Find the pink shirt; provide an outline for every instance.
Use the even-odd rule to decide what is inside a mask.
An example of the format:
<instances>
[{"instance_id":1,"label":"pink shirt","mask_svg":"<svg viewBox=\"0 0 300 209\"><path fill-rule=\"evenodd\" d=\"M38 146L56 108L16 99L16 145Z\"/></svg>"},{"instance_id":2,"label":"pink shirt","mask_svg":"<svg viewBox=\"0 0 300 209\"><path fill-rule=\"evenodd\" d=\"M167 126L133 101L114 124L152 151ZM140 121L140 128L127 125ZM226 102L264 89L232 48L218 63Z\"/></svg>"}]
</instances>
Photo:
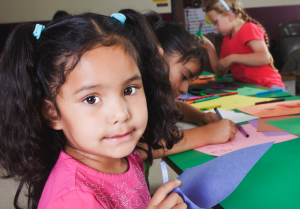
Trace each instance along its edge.
<instances>
[{"instance_id":1,"label":"pink shirt","mask_svg":"<svg viewBox=\"0 0 300 209\"><path fill-rule=\"evenodd\" d=\"M231 35L227 35L223 40L221 48L221 57L224 58L232 54L248 54L254 52L250 46L246 44L252 40L261 40L265 41L264 34L265 34L264 30L254 23L246 22L237 32L231 39ZM255 66L251 66L235 63L230 66L230 70L234 78L235 79L244 82L246 82L268 87L275 85L285 88L281 78L281 75L276 71L269 65Z\"/></svg>"},{"instance_id":2,"label":"pink shirt","mask_svg":"<svg viewBox=\"0 0 300 209\"><path fill-rule=\"evenodd\" d=\"M66 152L61 151L59 158L50 174L45 186L39 202L38 209L61 209L66 208L79 209L86 208L90 209L97 208L139 208L146 208L151 198L146 184L142 159L141 158L137 151L135 151L127 157L129 164L129 170L123 174L115 175L99 172L81 163L65 153Z\"/></svg>"}]
</instances>

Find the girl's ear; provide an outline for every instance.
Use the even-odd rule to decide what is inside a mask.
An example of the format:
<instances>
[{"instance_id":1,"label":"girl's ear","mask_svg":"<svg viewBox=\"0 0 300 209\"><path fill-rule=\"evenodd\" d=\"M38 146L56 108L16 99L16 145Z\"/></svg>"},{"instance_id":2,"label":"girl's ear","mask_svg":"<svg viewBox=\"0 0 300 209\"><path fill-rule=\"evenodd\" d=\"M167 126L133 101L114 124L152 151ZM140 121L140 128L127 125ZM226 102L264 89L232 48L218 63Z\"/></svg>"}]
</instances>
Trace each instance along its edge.
<instances>
[{"instance_id":1,"label":"girl's ear","mask_svg":"<svg viewBox=\"0 0 300 209\"><path fill-rule=\"evenodd\" d=\"M227 11L229 12L226 12L226 14L228 17L230 22L232 22L234 19L235 15L231 12Z\"/></svg>"},{"instance_id":2,"label":"girl's ear","mask_svg":"<svg viewBox=\"0 0 300 209\"><path fill-rule=\"evenodd\" d=\"M41 108L41 112L44 118L47 122L47 125L56 130L62 130L62 127L60 118L58 113L53 103L48 100L44 99L42 101Z\"/></svg>"},{"instance_id":3,"label":"girl's ear","mask_svg":"<svg viewBox=\"0 0 300 209\"><path fill-rule=\"evenodd\" d=\"M158 46L158 50L161 55L164 56L164 51L162 47L160 46Z\"/></svg>"}]
</instances>

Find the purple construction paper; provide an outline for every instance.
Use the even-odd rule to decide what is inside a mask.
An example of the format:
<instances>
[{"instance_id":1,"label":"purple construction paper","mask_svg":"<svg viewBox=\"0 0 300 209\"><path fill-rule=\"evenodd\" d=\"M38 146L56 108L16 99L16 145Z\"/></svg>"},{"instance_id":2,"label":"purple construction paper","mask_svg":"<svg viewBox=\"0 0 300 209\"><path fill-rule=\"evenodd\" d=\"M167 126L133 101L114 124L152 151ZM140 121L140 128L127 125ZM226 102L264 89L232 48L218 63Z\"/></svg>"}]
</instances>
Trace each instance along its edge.
<instances>
[{"instance_id":1,"label":"purple construction paper","mask_svg":"<svg viewBox=\"0 0 300 209\"><path fill-rule=\"evenodd\" d=\"M262 133L266 136L268 137L275 136L291 135L292 135L291 133L287 132L260 132ZM258 124L258 120L251 120L247 122L251 123L250 124L256 128L257 128Z\"/></svg>"},{"instance_id":2,"label":"purple construction paper","mask_svg":"<svg viewBox=\"0 0 300 209\"><path fill-rule=\"evenodd\" d=\"M187 99L191 97L195 97L196 96L188 93L184 95L180 94L179 97L183 99Z\"/></svg>"},{"instance_id":3,"label":"purple construction paper","mask_svg":"<svg viewBox=\"0 0 300 209\"><path fill-rule=\"evenodd\" d=\"M177 188L172 191L177 193L182 197L189 208L196 209L210 208L222 201L232 193L256 163L275 142L270 142L249 147L234 151L216 158L198 166L186 169L178 178L184 184L181 188Z\"/></svg>"}]
</instances>

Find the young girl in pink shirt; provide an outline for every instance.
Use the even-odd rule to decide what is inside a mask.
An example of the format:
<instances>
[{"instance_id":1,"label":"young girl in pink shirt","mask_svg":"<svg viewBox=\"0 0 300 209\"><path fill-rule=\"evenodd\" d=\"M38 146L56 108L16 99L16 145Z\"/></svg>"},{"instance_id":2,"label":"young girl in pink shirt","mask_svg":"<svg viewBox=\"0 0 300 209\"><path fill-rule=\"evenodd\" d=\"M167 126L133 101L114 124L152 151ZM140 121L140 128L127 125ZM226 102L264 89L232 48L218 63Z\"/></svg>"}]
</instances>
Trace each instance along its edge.
<instances>
[{"instance_id":1,"label":"young girl in pink shirt","mask_svg":"<svg viewBox=\"0 0 300 209\"><path fill-rule=\"evenodd\" d=\"M272 88L277 88L285 90L285 87L278 71L274 66L273 59L268 50L269 40L265 31L261 24L247 15L242 8L240 0L210 0L206 6L206 12L208 16L212 21L219 33L225 36L221 48L221 57L220 60L213 45L206 37L204 43L200 44L207 49L211 65L214 71L218 75L223 75L230 70L234 78L237 80ZM198 40L202 40L199 36Z\"/></svg>"},{"instance_id":2,"label":"young girl in pink shirt","mask_svg":"<svg viewBox=\"0 0 300 209\"><path fill-rule=\"evenodd\" d=\"M179 185L179 180L171 181L161 187L151 199L146 185L141 157L137 151L139 143L148 144L148 159L152 161L152 150L159 149L164 145L169 149L183 138L175 124L181 115L173 106L172 89L168 79L167 66L157 48L157 42L143 16L132 10L124 10L110 17L89 13L68 17L52 21L47 26L26 24L21 25L12 32L5 47L0 65L0 117L0 165L8 171L6 177L20 177L21 182L15 197L14 206L20 208L18 204L19 194L24 184L28 187L28 208L50 209L57 208L187 208L181 197L174 193L166 197L171 190ZM31 33L37 38L32 42Z\"/></svg>"}]
</instances>

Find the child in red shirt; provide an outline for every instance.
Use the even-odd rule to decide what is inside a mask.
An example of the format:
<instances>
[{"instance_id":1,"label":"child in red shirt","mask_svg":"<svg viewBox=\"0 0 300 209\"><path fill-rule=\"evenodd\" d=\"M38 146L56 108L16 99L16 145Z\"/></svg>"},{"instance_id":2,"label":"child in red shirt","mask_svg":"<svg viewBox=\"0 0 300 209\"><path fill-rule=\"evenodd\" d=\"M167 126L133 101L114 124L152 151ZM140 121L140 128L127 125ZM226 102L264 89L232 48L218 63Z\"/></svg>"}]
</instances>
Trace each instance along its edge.
<instances>
[{"instance_id":1,"label":"child in red shirt","mask_svg":"<svg viewBox=\"0 0 300 209\"><path fill-rule=\"evenodd\" d=\"M206 10L207 14L213 23L218 32L225 36L223 42L221 49L221 60L217 55L216 51L212 43L205 37L202 46L207 49L212 68L217 75L221 76L227 73L229 69L236 80L255 84L271 88L280 88L284 90L285 87L279 74L274 66L273 59L268 50L269 41L264 29L261 24L254 20L245 13L241 7L241 2L238 0L211 0L206 6ZM200 40L200 36L196 38Z\"/></svg>"}]
</instances>

